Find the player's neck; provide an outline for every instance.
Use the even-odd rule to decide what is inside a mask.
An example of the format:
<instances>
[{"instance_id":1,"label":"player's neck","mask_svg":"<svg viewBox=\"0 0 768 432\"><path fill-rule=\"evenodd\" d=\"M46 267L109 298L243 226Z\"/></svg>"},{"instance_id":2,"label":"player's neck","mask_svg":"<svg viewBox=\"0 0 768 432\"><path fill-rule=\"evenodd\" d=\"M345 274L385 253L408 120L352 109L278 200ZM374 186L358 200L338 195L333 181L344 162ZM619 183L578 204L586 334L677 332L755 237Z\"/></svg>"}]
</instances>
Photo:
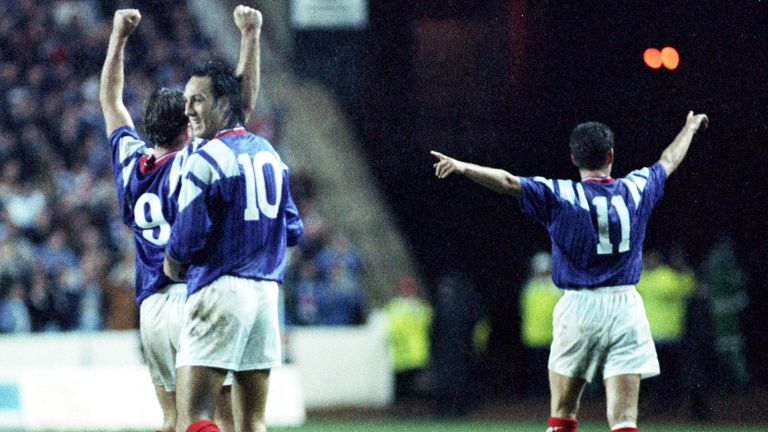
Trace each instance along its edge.
<instances>
[{"instance_id":1,"label":"player's neck","mask_svg":"<svg viewBox=\"0 0 768 432\"><path fill-rule=\"evenodd\" d=\"M178 143L175 146L167 147L155 146L154 151L154 155L156 159L158 159L168 154L180 151L184 146L184 142L175 141Z\"/></svg>"},{"instance_id":2,"label":"player's neck","mask_svg":"<svg viewBox=\"0 0 768 432\"><path fill-rule=\"evenodd\" d=\"M611 171L612 165L607 165L607 166L592 170L590 169L581 169L579 170L582 181L592 178L610 178Z\"/></svg>"},{"instance_id":3,"label":"player's neck","mask_svg":"<svg viewBox=\"0 0 768 432\"><path fill-rule=\"evenodd\" d=\"M174 147L175 148L168 148L156 147L154 153L155 159L159 159L164 156L170 153L178 151L178 149Z\"/></svg>"}]
</instances>

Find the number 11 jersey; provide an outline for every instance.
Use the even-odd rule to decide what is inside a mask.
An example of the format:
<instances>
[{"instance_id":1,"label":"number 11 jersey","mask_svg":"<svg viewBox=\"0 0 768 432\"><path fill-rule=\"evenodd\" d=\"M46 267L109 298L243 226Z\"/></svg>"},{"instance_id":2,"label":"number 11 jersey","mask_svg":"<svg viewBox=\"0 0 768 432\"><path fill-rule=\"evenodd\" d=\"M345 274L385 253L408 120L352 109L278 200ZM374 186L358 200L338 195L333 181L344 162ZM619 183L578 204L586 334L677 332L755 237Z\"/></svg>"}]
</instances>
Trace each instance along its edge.
<instances>
[{"instance_id":1,"label":"number 11 jersey","mask_svg":"<svg viewBox=\"0 0 768 432\"><path fill-rule=\"evenodd\" d=\"M602 178L589 178L579 182L568 180L553 180L540 177L522 177L522 192L520 203L523 212L540 222L548 231L552 244L552 281L559 287L565 289L592 288L636 284L639 279L642 267L642 249L648 221L653 209L663 195L666 173L662 165L657 163L650 167L634 171L622 179Z\"/></svg>"}]
</instances>

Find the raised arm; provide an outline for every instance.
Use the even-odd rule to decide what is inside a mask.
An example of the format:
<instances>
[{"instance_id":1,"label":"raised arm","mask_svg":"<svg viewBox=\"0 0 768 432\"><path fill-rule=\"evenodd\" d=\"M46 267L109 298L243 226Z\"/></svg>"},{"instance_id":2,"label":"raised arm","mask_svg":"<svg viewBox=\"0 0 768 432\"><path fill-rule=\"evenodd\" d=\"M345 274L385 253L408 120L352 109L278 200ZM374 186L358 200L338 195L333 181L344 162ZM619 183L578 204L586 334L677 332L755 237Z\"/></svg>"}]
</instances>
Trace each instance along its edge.
<instances>
[{"instance_id":1,"label":"raised arm","mask_svg":"<svg viewBox=\"0 0 768 432\"><path fill-rule=\"evenodd\" d=\"M699 129L705 129L708 125L708 117L704 114L694 115L692 110L688 114L685 125L673 141L663 152L659 161L664 168L668 176L672 174L677 168L685 157L690 146L693 137Z\"/></svg>"},{"instance_id":2,"label":"raised arm","mask_svg":"<svg viewBox=\"0 0 768 432\"><path fill-rule=\"evenodd\" d=\"M480 184L497 192L518 197L521 195L522 185L520 177L511 174L505 170L487 167L460 161L449 157L435 151L429 152L439 160L434 164L435 170L435 174L438 178L443 179L455 172L463 175Z\"/></svg>"},{"instance_id":3,"label":"raised arm","mask_svg":"<svg viewBox=\"0 0 768 432\"><path fill-rule=\"evenodd\" d=\"M262 22L262 15L258 10L242 5L235 7L233 15L236 24L241 33L240 53L235 75L240 77L245 111L245 118L247 122L255 107L260 83L260 37Z\"/></svg>"},{"instance_id":4,"label":"raised arm","mask_svg":"<svg viewBox=\"0 0 768 432\"><path fill-rule=\"evenodd\" d=\"M133 127L133 123L129 113L123 102L124 76L124 53L125 45L129 35L137 27L142 17L137 9L122 9L116 11L113 20L113 28L111 33L106 57L101 74L100 87L100 102L105 121L106 131L108 135L118 128L127 125Z\"/></svg>"}]
</instances>

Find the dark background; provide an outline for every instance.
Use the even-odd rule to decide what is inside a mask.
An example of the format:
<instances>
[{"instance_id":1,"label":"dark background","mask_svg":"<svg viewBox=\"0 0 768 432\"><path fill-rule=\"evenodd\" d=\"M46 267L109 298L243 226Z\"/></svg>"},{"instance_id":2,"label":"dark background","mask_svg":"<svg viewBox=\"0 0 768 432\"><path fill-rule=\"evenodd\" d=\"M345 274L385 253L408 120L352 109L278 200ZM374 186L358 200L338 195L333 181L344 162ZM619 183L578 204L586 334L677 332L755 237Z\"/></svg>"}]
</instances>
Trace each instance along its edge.
<instances>
[{"instance_id":1,"label":"dark background","mask_svg":"<svg viewBox=\"0 0 768 432\"><path fill-rule=\"evenodd\" d=\"M515 174L577 179L579 174L571 164L567 144L570 130L581 121L601 121L612 127L616 138L614 177L653 163L682 127L688 110L709 114L710 129L697 135L686 160L667 183L666 194L651 219L644 248L666 252L680 246L697 269L713 244L725 234L733 238L740 263L747 272L750 304L743 316L749 358L755 377L766 377L768 334L764 326L768 300L766 207L768 123L768 3L757 1L717 2L632 2L418 1L369 1L369 28L364 31L308 31L296 33L296 68L305 76L323 80L335 89L358 127L359 139L428 281L454 270L468 274L487 303L492 322L491 349L493 363L512 365L519 354L517 296L528 273L528 260L535 251L550 248L545 231L518 211L516 203L457 176L440 182L433 176L431 148L461 159L506 169ZM651 70L641 59L645 48L674 46L682 57L678 70ZM518 372L512 367L507 375L495 377L503 389Z\"/></svg>"}]
</instances>

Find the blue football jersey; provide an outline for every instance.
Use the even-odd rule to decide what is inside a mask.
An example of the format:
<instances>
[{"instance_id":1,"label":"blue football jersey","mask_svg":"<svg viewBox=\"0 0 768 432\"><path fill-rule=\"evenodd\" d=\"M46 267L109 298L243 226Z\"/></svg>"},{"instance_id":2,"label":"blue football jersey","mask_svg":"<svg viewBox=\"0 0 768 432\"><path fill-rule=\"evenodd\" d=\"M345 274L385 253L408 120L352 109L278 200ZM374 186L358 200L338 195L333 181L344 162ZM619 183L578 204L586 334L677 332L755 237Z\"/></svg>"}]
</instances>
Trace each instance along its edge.
<instances>
[{"instance_id":1,"label":"blue football jersey","mask_svg":"<svg viewBox=\"0 0 768 432\"><path fill-rule=\"evenodd\" d=\"M240 127L219 133L215 138L202 145L189 158L183 172L179 197L179 212L172 228L167 250L168 255L179 262L190 264L187 274L188 294L193 293L223 275L252 279L282 282L284 273L286 246L294 246L303 232L303 225L290 193L288 169L268 141Z\"/></svg>"},{"instance_id":2,"label":"blue football jersey","mask_svg":"<svg viewBox=\"0 0 768 432\"><path fill-rule=\"evenodd\" d=\"M564 289L593 288L597 287L636 284L640 276L642 265L642 249L648 221L652 210L663 195L666 173L662 165L657 163L650 167L634 171L622 179L603 178L589 179L579 182L568 180L552 180L539 177L522 179L522 194L520 201L522 211L540 222L548 231L552 245L552 275L555 285Z\"/></svg>"},{"instance_id":3,"label":"blue football jersey","mask_svg":"<svg viewBox=\"0 0 768 432\"><path fill-rule=\"evenodd\" d=\"M135 286L137 303L141 303L146 298L173 281L166 277L163 272L164 251L171 232L171 225L177 213L177 197L180 186L180 178L184 162L194 149L194 145L187 146L183 151L167 154L157 159L152 158L153 150L140 139L134 127L124 126L115 130L109 137L112 153L112 162L114 179L123 222L133 230L136 250Z\"/></svg>"}]
</instances>

